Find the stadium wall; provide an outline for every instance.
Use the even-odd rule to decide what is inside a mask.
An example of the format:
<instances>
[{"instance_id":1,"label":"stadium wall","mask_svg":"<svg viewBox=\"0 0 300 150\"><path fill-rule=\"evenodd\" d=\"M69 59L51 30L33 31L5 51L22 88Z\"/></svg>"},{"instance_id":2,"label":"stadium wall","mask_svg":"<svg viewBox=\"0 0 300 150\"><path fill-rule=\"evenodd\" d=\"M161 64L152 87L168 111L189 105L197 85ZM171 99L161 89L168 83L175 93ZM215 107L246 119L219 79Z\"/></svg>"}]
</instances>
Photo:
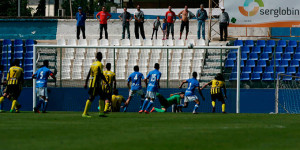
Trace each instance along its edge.
<instances>
[{"instance_id":1,"label":"stadium wall","mask_svg":"<svg viewBox=\"0 0 300 150\"><path fill-rule=\"evenodd\" d=\"M82 111L84 107L86 99L88 98L87 90L82 88L51 88L49 95L49 102L48 111ZM241 100L240 107L241 113L267 113L274 112L274 107L275 91L272 89L241 89ZM32 111L32 88L24 88L18 101L22 104L22 111ZM226 109L228 113L235 113L236 97L236 89L228 89L228 97ZM206 88L203 92L205 97L206 97L206 101L200 100L200 105L199 112L211 112L210 90ZM140 105L139 97L134 97L129 106L128 111L131 112L137 112ZM164 95L165 97L169 97L169 94L181 91L178 89L160 89L160 93ZM124 96L126 100L128 96L128 89L119 89L119 93ZM5 99L4 104L5 111L10 109L11 102ZM97 111L98 99L97 97L91 108L93 111ZM192 110L195 102L191 102L188 108L183 110L186 112L192 112ZM220 112L221 110L221 103L217 101L217 111ZM155 107L160 106L158 101L155 101ZM171 111L170 107L167 111Z\"/></svg>"}]
</instances>

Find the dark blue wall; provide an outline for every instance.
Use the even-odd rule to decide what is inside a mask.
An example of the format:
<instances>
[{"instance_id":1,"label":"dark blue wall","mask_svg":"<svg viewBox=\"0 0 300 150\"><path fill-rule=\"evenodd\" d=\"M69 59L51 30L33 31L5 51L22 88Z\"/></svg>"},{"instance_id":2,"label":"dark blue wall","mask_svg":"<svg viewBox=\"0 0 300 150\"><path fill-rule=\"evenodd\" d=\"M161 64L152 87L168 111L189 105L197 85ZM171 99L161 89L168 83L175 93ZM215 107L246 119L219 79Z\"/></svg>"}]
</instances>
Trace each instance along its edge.
<instances>
[{"instance_id":1,"label":"dark blue wall","mask_svg":"<svg viewBox=\"0 0 300 150\"><path fill-rule=\"evenodd\" d=\"M273 27L271 31L271 36L275 38L279 38L285 40L300 40L300 28L293 28L289 29L291 28L277 27ZM297 37L290 37L291 36L299 36ZM287 35L288 37L286 37Z\"/></svg>"},{"instance_id":2,"label":"dark blue wall","mask_svg":"<svg viewBox=\"0 0 300 150\"><path fill-rule=\"evenodd\" d=\"M50 100L48 110L53 111L82 111L84 108L85 102L88 97L87 90L80 88L50 88L51 92L49 94L49 98ZM275 93L274 89L241 89L241 100L240 107L241 113L267 113L274 112L274 105ZM27 111L32 110L32 88L24 88L18 101L22 104L22 109ZM227 112L234 113L236 105L236 89L228 89L228 97L227 104L226 108ZM199 112L211 112L211 103L209 91L207 88L203 92L206 98L206 101L201 101ZM140 97L135 97L131 102L129 106L128 111L133 112L137 112L140 105ZM167 97L172 93L181 91L177 89L160 89L160 93ZM128 95L128 89L119 89L119 93L127 99ZM96 98L97 100L94 101L92 107L92 111L97 111L98 100L100 98ZM5 100L4 105L5 110L9 110L12 102ZM188 108L183 110L186 112L191 112L195 102L191 102ZM217 109L219 113L221 109L221 103L217 101ZM155 107L160 106L158 101L155 101ZM171 111L170 107L167 111Z\"/></svg>"}]
</instances>

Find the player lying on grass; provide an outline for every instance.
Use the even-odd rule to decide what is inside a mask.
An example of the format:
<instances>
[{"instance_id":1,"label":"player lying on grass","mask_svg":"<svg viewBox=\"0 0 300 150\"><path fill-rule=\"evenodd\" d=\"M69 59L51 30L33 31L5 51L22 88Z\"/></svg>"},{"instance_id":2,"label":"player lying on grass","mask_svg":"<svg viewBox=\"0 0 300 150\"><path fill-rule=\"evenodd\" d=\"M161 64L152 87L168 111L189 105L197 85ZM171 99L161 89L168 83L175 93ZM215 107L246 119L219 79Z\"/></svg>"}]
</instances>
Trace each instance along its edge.
<instances>
[{"instance_id":1,"label":"player lying on grass","mask_svg":"<svg viewBox=\"0 0 300 150\"><path fill-rule=\"evenodd\" d=\"M129 91L129 96L126 102L125 103L124 108L124 112L128 111L127 110L127 108L132 98L135 94L137 94L141 96L141 105L143 105L145 99L145 95L143 89L142 91L142 86L141 81L144 80L144 81L146 86L147 86L147 80L145 80L143 74L139 72L139 68L138 66L134 66L134 72L129 76L127 82L128 80L127 85L130 90ZM130 85L130 81L131 83L131 88Z\"/></svg>"},{"instance_id":2,"label":"player lying on grass","mask_svg":"<svg viewBox=\"0 0 300 150\"><path fill-rule=\"evenodd\" d=\"M1 77L0 75L1 80L0 78L1 84L1 91L0 92L2 96L3 94L3 89L4 83L3 85L4 81L4 71L3 73L4 69L4 66L2 65L0 65L0 73ZM0 105L0 113L3 112L5 112L3 103L1 104Z\"/></svg>"},{"instance_id":3,"label":"player lying on grass","mask_svg":"<svg viewBox=\"0 0 300 150\"><path fill-rule=\"evenodd\" d=\"M149 114L150 110L149 110L152 106L154 102L156 95L156 93L160 87L159 83L160 83L161 72L159 70L159 64L157 63L155 63L154 68L156 68L152 71L150 71L145 80L149 79L148 86L147 84L147 89L146 98L139 113L145 112L145 113ZM150 102L149 100L150 98ZM148 105L146 104L148 103ZM146 106L147 105L147 108Z\"/></svg>"},{"instance_id":4,"label":"player lying on grass","mask_svg":"<svg viewBox=\"0 0 300 150\"><path fill-rule=\"evenodd\" d=\"M152 112L156 111L159 112L166 112L167 108L168 108L173 105L175 105L175 108L179 105L181 104L181 99L183 99L185 94L186 93L182 92L180 93L170 94L172 95L168 98L167 99L163 97L164 96L159 93L156 93L156 97L158 98L161 105L161 109L153 107L151 111Z\"/></svg>"},{"instance_id":5,"label":"player lying on grass","mask_svg":"<svg viewBox=\"0 0 300 150\"><path fill-rule=\"evenodd\" d=\"M212 110L213 114L215 112L215 108L216 102L217 99L222 102L222 112L225 113L225 102L224 98L227 99L225 83L225 80L222 74L220 73L216 75L214 80L212 80L208 83L204 85L201 89L201 90L205 88L207 86L211 86L211 90L210 90L212 102ZM224 91L224 95L226 95L223 97L222 91L221 89L225 90Z\"/></svg>"},{"instance_id":6,"label":"player lying on grass","mask_svg":"<svg viewBox=\"0 0 300 150\"><path fill-rule=\"evenodd\" d=\"M99 117L106 117L104 113L104 105L106 97L105 93L102 89L102 80L104 80L107 85L108 86L109 86L108 82L105 78L103 74L103 66L101 62L102 58L102 54L103 53L99 52L96 54L96 58L97 60L92 64L86 79L85 83L84 88L88 88L87 87L88 82L90 79L88 95L89 93L89 98L86 102L86 104L82 117L86 117L88 118L92 117L88 115L88 111L90 108L92 102L95 98L95 97L99 95L100 97L99 104L100 110Z\"/></svg>"},{"instance_id":7,"label":"player lying on grass","mask_svg":"<svg viewBox=\"0 0 300 150\"><path fill-rule=\"evenodd\" d=\"M2 92L4 93L0 98L0 103L1 105L5 98L6 98L10 99L12 102L12 104L10 112L14 112L18 113L21 106L18 102L17 100L21 92L23 83L24 81L24 76L23 69L19 67L20 61L21 60L17 59L12 63L12 68L11 66L7 74L7 86L5 90Z\"/></svg>"},{"instance_id":8,"label":"player lying on grass","mask_svg":"<svg viewBox=\"0 0 300 150\"><path fill-rule=\"evenodd\" d=\"M115 89L112 96L112 104L111 106L112 112L120 112L120 110L121 104L126 102L123 96L121 95L119 95L118 90L119 89Z\"/></svg>"},{"instance_id":9,"label":"player lying on grass","mask_svg":"<svg viewBox=\"0 0 300 150\"><path fill-rule=\"evenodd\" d=\"M106 95L105 107L104 112L106 113L110 111L109 109L111 101L112 95L113 90L116 88L116 82L115 73L111 71L111 63L107 63L106 66L107 71L104 71L103 74L108 82L109 86L106 85L103 80L103 89Z\"/></svg>"},{"instance_id":10,"label":"player lying on grass","mask_svg":"<svg viewBox=\"0 0 300 150\"><path fill-rule=\"evenodd\" d=\"M43 62L43 66L35 72L31 77L36 79L36 89L37 93L36 93L39 100L36 106L35 108L34 106L34 111L35 113L39 113L39 110L43 104L42 110L43 114L44 112L45 114L48 103L48 97L47 84L49 76L51 76L55 81L56 79L56 78L49 68L49 62L48 60L44 60Z\"/></svg>"},{"instance_id":11,"label":"player lying on grass","mask_svg":"<svg viewBox=\"0 0 300 150\"><path fill-rule=\"evenodd\" d=\"M193 78L186 80L183 81L179 87L181 89L183 85L183 84L188 83L188 86L185 92L184 102L184 106L183 106L184 108L188 107L188 103L192 101L194 101L196 103L193 110L193 114L196 114L197 112L197 110L200 104L199 100L194 91L195 91L196 87L198 90L200 95L201 95L203 102L205 99L203 95L199 86L199 82L197 80L197 72L193 72L192 77L193 75Z\"/></svg>"}]
</instances>

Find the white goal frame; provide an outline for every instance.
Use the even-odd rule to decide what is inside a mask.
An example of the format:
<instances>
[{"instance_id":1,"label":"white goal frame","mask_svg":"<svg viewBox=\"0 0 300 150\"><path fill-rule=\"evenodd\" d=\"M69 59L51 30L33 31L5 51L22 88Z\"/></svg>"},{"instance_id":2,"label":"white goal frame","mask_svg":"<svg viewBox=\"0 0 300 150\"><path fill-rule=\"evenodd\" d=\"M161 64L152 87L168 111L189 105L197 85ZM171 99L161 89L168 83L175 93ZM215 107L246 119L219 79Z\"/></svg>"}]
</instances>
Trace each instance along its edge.
<instances>
[{"instance_id":1,"label":"white goal frame","mask_svg":"<svg viewBox=\"0 0 300 150\"><path fill-rule=\"evenodd\" d=\"M187 47L189 46L80 46L62 45L34 45L33 48L33 72L36 72L36 67L37 59L36 57L38 48L86 48L95 48L99 49L103 48L112 49L167 49L167 56L168 54L169 56L168 50L171 49L219 49L237 49L237 73L236 102L236 113L240 113L240 82L241 62L241 47L239 46L195 46L192 48ZM36 79L33 79L33 108L35 107L36 103Z\"/></svg>"}]
</instances>

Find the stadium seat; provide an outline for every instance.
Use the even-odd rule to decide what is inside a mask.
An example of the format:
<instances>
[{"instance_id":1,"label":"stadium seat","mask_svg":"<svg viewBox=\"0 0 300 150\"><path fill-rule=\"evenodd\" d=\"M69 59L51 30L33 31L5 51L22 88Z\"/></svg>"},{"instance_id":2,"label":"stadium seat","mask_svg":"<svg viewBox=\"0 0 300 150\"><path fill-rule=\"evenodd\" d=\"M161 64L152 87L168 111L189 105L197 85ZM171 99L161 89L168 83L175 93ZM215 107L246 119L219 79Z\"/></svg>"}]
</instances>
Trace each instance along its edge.
<instances>
[{"instance_id":1,"label":"stadium seat","mask_svg":"<svg viewBox=\"0 0 300 150\"><path fill-rule=\"evenodd\" d=\"M230 53L237 53L238 51L238 49L230 49Z\"/></svg>"},{"instance_id":2,"label":"stadium seat","mask_svg":"<svg viewBox=\"0 0 300 150\"><path fill-rule=\"evenodd\" d=\"M30 72L24 72L24 78L25 80L29 80L32 79L32 74L34 73Z\"/></svg>"},{"instance_id":3,"label":"stadium seat","mask_svg":"<svg viewBox=\"0 0 300 150\"><path fill-rule=\"evenodd\" d=\"M236 81L237 79L237 73L231 73L230 76L229 80L232 81Z\"/></svg>"},{"instance_id":4,"label":"stadium seat","mask_svg":"<svg viewBox=\"0 0 300 150\"><path fill-rule=\"evenodd\" d=\"M26 46L26 52L29 52L33 53L33 46Z\"/></svg>"},{"instance_id":5,"label":"stadium seat","mask_svg":"<svg viewBox=\"0 0 300 150\"><path fill-rule=\"evenodd\" d=\"M65 39L57 39L57 45L63 46L67 44L66 43Z\"/></svg>"},{"instance_id":6,"label":"stadium seat","mask_svg":"<svg viewBox=\"0 0 300 150\"><path fill-rule=\"evenodd\" d=\"M232 60L226 60L225 65L226 68L232 67L230 68L234 67L234 61Z\"/></svg>"},{"instance_id":7,"label":"stadium seat","mask_svg":"<svg viewBox=\"0 0 300 150\"><path fill-rule=\"evenodd\" d=\"M252 73L251 76L251 80L257 81L255 80L261 80L261 74L259 73Z\"/></svg>"},{"instance_id":8,"label":"stadium seat","mask_svg":"<svg viewBox=\"0 0 300 150\"><path fill-rule=\"evenodd\" d=\"M275 61L275 66L278 67L280 63L279 60L275 60L274 62L274 60L270 60L270 66L273 67L274 67L274 63Z\"/></svg>"},{"instance_id":9,"label":"stadium seat","mask_svg":"<svg viewBox=\"0 0 300 150\"><path fill-rule=\"evenodd\" d=\"M196 45L199 46L205 46L206 44L205 45L205 40L201 39L199 39L198 41L197 39Z\"/></svg>"},{"instance_id":10,"label":"stadium seat","mask_svg":"<svg viewBox=\"0 0 300 150\"><path fill-rule=\"evenodd\" d=\"M260 60L269 60L269 54L267 53L262 53L260 57Z\"/></svg>"},{"instance_id":11,"label":"stadium seat","mask_svg":"<svg viewBox=\"0 0 300 150\"><path fill-rule=\"evenodd\" d=\"M267 65L266 66L266 61L264 60L258 60L257 65L257 67L266 67Z\"/></svg>"},{"instance_id":12,"label":"stadium seat","mask_svg":"<svg viewBox=\"0 0 300 150\"><path fill-rule=\"evenodd\" d=\"M300 81L300 73L298 73L294 76L296 76L295 80L298 81Z\"/></svg>"},{"instance_id":13,"label":"stadium seat","mask_svg":"<svg viewBox=\"0 0 300 150\"><path fill-rule=\"evenodd\" d=\"M253 72L254 73L263 73L263 71L262 67L254 67Z\"/></svg>"},{"instance_id":14,"label":"stadium seat","mask_svg":"<svg viewBox=\"0 0 300 150\"><path fill-rule=\"evenodd\" d=\"M265 47L266 45L265 40L258 40L257 42L257 46L261 47Z\"/></svg>"},{"instance_id":15,"label":"stadium seat","mask_svg":"<svg viewBox=\"0 0 300 150\"><path fill-rule=\"evenodd\" d=\"M297 46L297 41L295 40L291 40L288 42L288 46L291 47L297 47L298 45Z\"/></svg>"},{"instance_id":16,"label":"stadium seat","mask_svg":"<svg viewBox=\"0 0 300 150\"><path fill-rule=\"evenodd\" d=\"M1 61L1 65L5 65L10 66L10 62L12 61L6 59L2 59Z\"/></svg>"},{"instance_id":17,"label":"stadium seat","mask_svg":"<svg viewBox=\"0 0 300 150\"><path fill-rule=\"evenodd\" d=\"M23 46L23 41L20 39L15 39L14 42L14 47L21 46Z\"/></svg>"},{"instance_id":18,"label":"stadium seat","mask_svg":"<svg viewBox=\"0 0 300 150\"><path fill-rule=\"evenodd\" d=\"M6 45L11 46L12 44L12 43L10 39L4 39L2 44L4 45L2 46L8 46Z\"/></svg>"},{"instance_id":19,"label":"stadium seat","mask_svg":"<svg viewBox=\"0 0 300 150\"><path fill-rule=\"evenodd\" d=\"M248 58L248 57L247 53L241 53L241 60L247 60Z\"/></svg>"},{"instance_id":20,"label":"stadium seat","mask_svg":"<svg viewBox=\"0 0 300 150\"><path fill-rule=\"evenodd\" d=\"M245 42L245 46L252 47L254 47L254 41L252 40L246 40Z\"/></svg>"},{"instance_id":21,"label":"stadium seat","mask_svg":"<svg viewBox=\"0 0 300 150\"><path fill-rule=\"evenodd\" d=\"M286 47L286 41L284 40L279 40L277 46L280 47Z\"/></svg>"},{"instance_id":22,"label":"stadium seat","mask_svg":"<svg viewBox=\"0 0 300 150\"><path fill-rule=\"evenodd\" d=\"M263 52L264 53L273 53L272 48L273 47L264 47Z\"/></svg>"},{"instance_id":23,"label":"stadium seat","mask_svg":"<svg viewBox=\"0 0 300 150\"><path fill-rule=\"evenodd\" d=\"M234 53L229 53L227 59L230 60L236 60L237 59L237 55Z\"/></svg>"},{"instance_id":24,"label":"stadium seat","mask_svg":"<svg viewBox=\"0 0 300 150\"><path fill-rule=\"evenodd\" d=\"M246 67L255 67L255 61L253 60L247 60L246 65Z\"/></svg>"},{"instance_id":25,"label":"stadium seat","mask_svg":"<svg viewBox=\"0 0 300 150\"><path fill-rule=\"evenodd\" d=\"M132 42L132 46L141 46L142 44L140 39L134 39Z\"/></svg>"},{"instance_id":26,"label":"stadium seat","mask_svg":"<svg viewBox=\"0 0 300 150\"><path fill-rule=\"evenodd\" d=\"M234 42L234 46L244 46L243 41L241 40L235 40Z\"/></svg>"},{"instance_id":27,"label":"stadium seat","mask_svg":"<svg viewBox=\"0 0 300 150\"><path fill-rule=\"evenodd\" d=\"M33 53L28 52L26 53L25 54L25 59L33 59Z\"/></svg>"},{"instance_id":28,"label":"stadium seat","mask_svg":"<svg viewBox=\"0 0 300 150\"><path fill-rule=\"evenodd\" d=\"M277 53L282 54L283 52L283 48L281 47L276 47L275 49L275 53Z\"/></svg>"},{"instance_id":29,"label":"stadium seat","mask_svg":"<svg viewBox=\"0 0 300 150\"><path fill-rule=\"evenodd\" d=\"M77 45L76 40L77 39L68 39L68 41L67 45L73 46Z\"/></svg>"},{"instance_id":30,"label":"stadium seat","mask_svg":"<svg viewBox=\"0 0 300 150\"><path fill-rule=\"evenodd\" d=\"M29 65L33 65L33 60L31 59L24 59L24 66Z\"/></svg>"},{"instance_id":31,"label":"stadium seat","mask_svg":"<svg viewBox=\"0 0 300 150\"><path fill-rule=\"evenodd\" d=\"M240 80L243 81L249 81L250 79L250 74L248 73L242 73L240 77Z\"/></svg>"},{"instance_id":32,"label":"stadium seat","mask_svg":"<svg viewBox=\"0 0 300 150\"><path fill-rule=\"evenodd\" d=\"M250 53L250 48L247 46L242 46L241 48L241 52L244 53Z\"/></svg>"},{"instance_id":33,"label":"stadium seat","mask_svg":"<svg viewBox=\"0 0 300 150\"><path fill-rule=\"evenodd\" d=\"M98 40L96 39L92 39L90 40L89 41L89 45L92 46L98 46Z\"/></svg>"},{"instance_id":34,"label":"stadium seat","mask_svg":"<svg viewBox=\"0 0 300 150\"><path fill-rule=\"evenodd\" d=\"M290 63L290 67L299 67L299 61L295 60L291 60Z\"/></svg>"},{"instance_id":35,"label":"stadium seat","mask_svg":"<svg viewBox=\"0 0 300 150\"><path fill-rule=\"evenodd\" d=\"M24 72L33 72L33 65L25 65L24 68Z\"/></svg>"},{"instance_id":36,"label":"stadium seat","mask_svg":"<svg viewBox=\"0 0 300 150\"><path fill-rule=\"evenodd\" d=\"M2 53L2 59L11 59L11 53Z\"/></svg>"},{"instance_id":37,"label":"stadium seat","mask_svg":"<svg viewBox=\"0 0 300 150\"><path fill-rule=\"evenodd\" d=\"M288 73L284 75L286 75L287 76L282 76L282 80L285 81L292 81L292 77L293 79L292 74Z\"/></svg>"},{"instance_id":38,"label":"stadium seat","mask_svg":"<svg viewBox=\"0 0 300 150\"><path fill-rule=\"evenodd\" d=\"M153 44L151 39L147 39L143 41L143 46L152 46Z\"/></svg>"},{"instance_id":39,"label":"stadium seat","mask_svg":"<svg viewBox=\"0 0 300 150\"><path fill-rule=\"evenodd\" d=\"M287 60L281 60L279 66L282 67L288 67L289 65L289 61Z\"/></svg>"},{"instance_id":40,"label":"stadium seat","mask_svg":"<svg viewBox=\"0 0 300 150\"><path fill-rule=\"evenodd\" d=\"M283 60L289 60L287 61L291 60L291 54L283 54L282 59ZM276 57L277 57L277 56L276 55Z\"/></svg>"},{"instance_id":41,"label":"stadium seat","mask_svg":"<svg viewBox=\"0 0 300 150\"><path fill-rule=\"evenodd\" d=\"M165 46L174 46L174 44L173 40L169 39L167 40L165 40L164 45Z\"/></svg>"},{"instance_id":42,"label":"stadium seat","mask_svg":"<svg viewBox=\"0 0 300 150\"><path fill-rule=\"evenodd\" d=\"M274 73L274 68L271 66L267 67L266 66L264 73Z\"/></svg>"},{"instance_id":43,"label":"stadium seat","mask_svg":"<svg viewBox=\"0 0 300 150\"><path fill-rule=\"evenodd\" d=\"M189 39L187 40L186 41L186 45L192 44L195 45L195 43L194 39Z\"/></svg>"},{"instance_id":44,"label":"stadium seat","mask_svg":"<svg viewBox=\"0 0 300 150\"><path fill-rule=\"evenodd\" d=\"M268 40L267 42L267 46L270 47L275 47L276 45L276 44L275 40Z\"/></svg>"},{"instance_id":45,"label":"stadium seat","mask_svg":"<svg viewBox=\"0 0 300 150\"><path fill-rule=\"evenodd\" d=\"M14 53L14 59L23 59L23 53Z\"/></svg>"},{"instance_id":46,"label":"stadium seat","mask_svg":"<svg viewBox=\"0 0 300 150\"><path fill-rule=\"evenodd\" d=\"M186 72L182 73L180 75L180 80L184 80L188 79L190 74Z\"/></svg>"},{"instance_id":47,"label":"stadium seat","mask_svg":"<svg viewBox=\"0 0 300 150\"><path fill-rule=\"evenodd\" d=\"M154 40L154 46L163 46L163 41L160 39L156 39L158 40Z\"/></svg>"},{"instance_id":48,"label":"stadium seat","mask_svg":"<svg viewBox=\"0 0 300 150\"><path fill-rule=\"evenodd\" d=\"M113 39L112 41L111 39L111 44L109 45L114 46L120 46L120 41L117 39Z\"/></svg>"},{"instance_id":49,"label":"stadium seat","mask_svg":"<svg viewBox=\"0 0 300 150\"><path fill-rule=\"evenodd\" d=\"M295 53L296 54L300 54L300 47L297 47Z\"/></svg>"},{"instance_id":50,"label":"stadium seat","mask_svg":"<svg viewBox=\"0 0 300 150\"><path fill-rule=\"evenodd\" d=\"M30 39L29 39L25 41L25 45L28 46L33 46L34 44L34 40Z\"/></svg>"},{"instance_id":51,"label":"stadium seat","mask_svg":"<svg viewBox=\"0 0 300 150\"><path fill-rule=\"evenodd\" d=\"M121 46L130 46L131 45L131 41L128 39L122 39L121 42Z\"/></svg>"},{"instance_id":52,"label":"stadium seat","mask_svg":"<svg viewBox=\"0 0 300 150\"><path fill-rule=\"evenodd\" d=\"M175 46L184 46L184 41L182 40L175 40Z\"/></svg>"},{"instance_id":53,"label":"stadium seat","mask_svg":"<svg viewBox=\"0 0 300 150\"><path fill-rule=\"evenodd\" d=\"M241 65L240 63L241 67L245 67L245 64L243 60L241 60ZM236 69L237 63L236 61L234 66Z\"/></svg>"},{"instance_id":54,"label":"stadium seat","mask_svg":"<svg viewBox=\"0 0 300 150\"><path fill-rule=\"evenodd\" d=\"M294 54L293 59L294 60L300 61L300 54Z\"/></svg>"},{"instance_id":55,"label":"stadium seat","mask_svg":"<svg viewBox=\"0 0 300 150\"><path fill-rule=\"evenodd\" d=\"M288 67L287 69L287 73L294 74L296 73L296 68L294 67Z\"/></svg>"},{"instance_id":56,"label":"stadium seat","mask_svg":"<svg viewBox=\"0 0 300 150\"><path fill-rule=\"evenodd\" d=\"M250 53L249 58L249 60L258 60L258 56L257 53Z\"/></svg>"},{"instance_id":57,"label":"stadium seat","mask_svg":"<svg viewBox=\"0 0 300 150\"><path fill-rule=\"evenodd\" d=\"M242 72L243 73L251 73L252 72L251 67L243 67Z\"/></svg>"},{"instance_id":58,"label":"stadium seat","mask_svg":"<svg viewBox=\"0 0 300 150\"><path fill-rule=\"evenodd\" d=\"M277 53L275 53L274 55L273 53L272 60L276 59L274 60L281 60L282 58L281 54Z\"/></svg>"},{"instance_id":59,"label":"stadium seat","mask_svg":"<svg viewBox=\"0 0 300 150\"><path fill-rule=\"evenodd\" d=\"M263 73L262 76L262 80L265 81L270 81L274 80L274 79L271 73Z\"/></svg>"},{"instance_id":60,"label":"stadium seat","mask_svg":"<svg viewBox=\"0 0 300 150\"><path fill-rule=\"evenodd\" d=\"M276 73L284 74L285 72L285 68L283 67L276 67Z\"/></svg>"},{"instance_id":61,"label":"stadium seat","mask_svg":"<svg viewBox=\"0 0 300 150\"><path fill-rule=\"evenodd\" d=\"M287 54L294 54L294 48L292 47L286 47L285 52Z\"/></svg>"},{"instance_id":62,"label":"stadium seat","mask_svg":"<svg viewBox=\"0 0 300 150\"><path fill-rule=\"evenodd\" d=\"M88 44L87 45L87 40L85 39L81 39L79 40L78 41L78 45L83 46L87 46Z\"/></svg>"},{"instance_id":63,"label":"stadium seat","mask_svg":"<svg viewBox=\"0 0 300 150\"><path fill-rule=\"evenodd\" d=\"M253 46L252 53L261 53L261 47L255 46L254 48Z\"/></svg>"}]
</instances>

